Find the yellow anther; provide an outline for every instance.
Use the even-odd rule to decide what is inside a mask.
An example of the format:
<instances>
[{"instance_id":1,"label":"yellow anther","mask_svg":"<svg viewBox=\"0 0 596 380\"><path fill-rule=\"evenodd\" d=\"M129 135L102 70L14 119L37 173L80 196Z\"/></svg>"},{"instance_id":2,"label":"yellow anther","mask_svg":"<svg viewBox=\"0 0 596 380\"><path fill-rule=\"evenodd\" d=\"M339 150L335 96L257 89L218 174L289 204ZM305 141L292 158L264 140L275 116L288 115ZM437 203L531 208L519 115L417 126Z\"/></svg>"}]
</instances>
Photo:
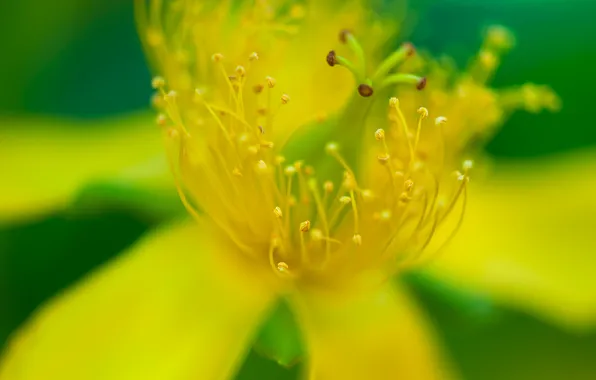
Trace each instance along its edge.
<instances>
[{"instance_id":1,"label":"yellow anther","mask_svg":"<svg viewBox=\"0 0 596 380\"><path fill-rule=\"evenodd\" d=\"M339 198L340 203L345 204L343 205L347 205L351 203L351 198L348 196L343 196Z\"/></svg>"},{"instance_id":2,"label":"yellow anther","mask_svg":"<svg viewBox=\"0 0 596 380\"><path fill-rule=\"evenodd\" d=\"M324 234L323 236L323 232L319 229L315 228L310 231L311 240L315 241L319 241L323 240Z\"/></svg>"},{"instance_id":3,"label":"yellow anther","mask_svg":"<svg viewBox=\"0 0 596 380\"><path fill-rule=\"evenodd\" d=\"M365 190L362 190L361 195L364 201L367 202L374 200L374 194L371 190L367 189L363 189Z\"/></svg>"},{"instance_id":4,"label":"yellow anther","mask_svg":"<svg viewBox=\"0 0 596 380\"><path fill-rule=\"evenodd\" d=\"M242 174L238 168L234 168L232 172L232 174L238 177L242 177Z\"/></svg>"},{"instance_id":5,"label":"yellow anther","mask_svg":"<svg viewBox=\"0 0 596 380\"><path fill-rule=\"evenodd\" d=\"M309 231L311 226L311 222L308 220L307 220L300 223L300 231L303 232L307 232Z\"/></svg>"},{"instance_id":6,"label":"yellow anther","mask_svg":"<svg viewBox=\"0 0 596 380\"><path fill-rule=\"evenodd\" d=\"M287 263L283 262L279 262L277 265L277 270L282 273L287 272L289 269L289 267Z\"/></svg>"},{"instance_id":7,"label":"yellow anther","mask_svg":"<svg viewBox=\"0 0 596 380\"><path fill-rule=\"evenodd\" d=\"M167 123L167 118L165 114L161 113L159 113L156 119L156 123L160 126L165 126Z\"/></svg>"},{"instance_id":8,"label":"yellow anther","mask_svg":"<svg viewBox=\"0 0 596 380\"><path fill-rule=\"evenodd\" d=\"M375 138L377 141L381 141L385 139L385 131L382 129L377 129L375 132Z\"/></svg>"},{"instance_id":9,"label":"yellow anther","mask_svg":"<svg viewBox=\"0 0 596 380\"><path fill-rule=\"evenodd\" d=\"M254 155L258 154L259 150L260 150L260 146L258 145L252 145L248 147L247 150L249 154Z\"/></svg>"},{"instance_id":10,"label":"yellow anther","mask_svg":"<svg viewBox=\"0 0 596 380\"><path fill-rule=\"evenodd\" d=\"M332 182L330 181L326 181L323 186L326 193L332 193L334 189L334 186Z\"/></svg>"},{"instance_id":11,"label":"yellow anther","mask_svg":"<svg viewBox=\"0 0 596 380\"><path fill-rule=\"evenodd\" d=\"M151 98L151 104L154 108L159 110L163 109L165 105L164 100L162 95L158 93L154 93Z\"/></svg>"},{"instance_id":12,"label":"yellow anther","mask_svg":"<svg viewBox=\"0 0 596 380\"><path fill-rule=\"evenodd\" d=\"M254 52L249 55L249 61L255 61L259 59L258 53Z\"/></svg>"},{"instance_id":13,"label":"yellow anther","mask_svg":"<svg viewBox=\"0 0 596 380\"><path fill-rule=\"evenodd\" d=\"M267 84L269 88L274 88L276 84L276 80L272 77L268 76L265 79Z\"/></svg>"},{"instance_id":14,"label":"yellow anther","mask_svg":"<svg viewBox=\"0 0 596 380\"><path fill-rule=\"evenodd\" d=\"M275 207L273 212L276 217L278 218L282 218L283 216L283 215L282 211L280 207Z\"/></svg>"},{"instance_id":15,"label":"yellow anther","mask_svg":"<svg viewBox=\"0 0 596 380\"><path fill-rule=\"evenodd\" d=\"M246 70L243 66L239 65L240 66L237 66L235 70L239 77L243 78L246 74Z\"/></svg>"},{"instance_id":16,"label":"yellow anther","mask_svg":"<svg viewBox=\"0 0 596 380\"><path fill-rule=\"evenodd\" d=\"M386 210L382 210L379 214L379 220L383 221L385 222L390 220L392 215L391 210L385 209Z\"/></svg>"},{"instance_id":17,"label":"yellow anther","mask_svg":"<svg viewBox=\"0 0 596 380\"><path fill-rule=\"evenodd\" d=\"M269 141L262 141L260 144L261 147L270 149L274 147L274 143Z\"/></svg>"},{"instance_id":18,"label":"yellow anther","mask_svg":"<svg viewBox=\"0 0 596 380\"><path fill-rule=\"evenodd\" d=\"M284 173L288 176L291 176L295 174L296 172L296 168L293 166L288 166L284 169Z\"/></svg>"},{"instance_id":19,"label":"yellow anther","mask_svg":"<svg viewBox=\"0 0 596 380\"><path fill-rule=\"evenodd\" d=\"M257 163L257 170L261 172L265 172L267 169L267 165L263 160L259 160Z\"/></svg>"},{"instance_id":20,"label":"yellow anther","mask_svg":"<svg viewBox=\"0 0 596 380\"><path fill-rule=\"evenodd\" d=\"M414 182L410 179L409 179L404 182L404 188L407 192L411 192L412 191L414 186Z\"/></svg>"},{"instance_id":21,"label":"yellow anther","mask_svg":"<svg viewBox=\"0 0 596 380\"><path fill-rule=\"evenodd\" d=\"M309 176L315 175L314 174L315 172L313 167L309 165L304 168L304 173Z\"/></svg>"},{"instance_id":22,"label":"yellow anther","mask_svg":"<svg viewBox=\"0 0 596 380\"><path fill-rule=\"evenodd\" d=\"M358 246L361 246L362 244L362 238L360 234L354 234L352 238L353 243Z\"/></svg>"},{"instance_id":23,"label":"yellow anther","mask_svg":"<svg viewBox=\"0 0 596 380\"><path fill-rule=\"evenodd\" d=\"M500 25L493 25L488 28L486 38L489 45L496 48L501 49L508 49L512 47L514 43L514 37L510 30Z\"/></svg>"},{"instance_id":24,"label":"yellow anther","mask_svg":"<svg viewBox=\"0 0 596 380\"><path fill-rule=\"evenodd\" d=\"M400 194L399 198L400 202L405 203L407 203L411 201L413 199L405 192L404 192Z\"/></svg>"},{"instance_id":25,"label":"yellow anther","mask_svg":"<svg viewBox=\"0 0 596 380\"><path fill-rule=\"evenodd\" d=\"M498 58L493 52L485 50L484 50L479 53L479 57L480 61L484 67L490 70L494 69L497 66L498 62Z\"/></svg>"},{"instance_id":26,"label":"yellow anther","mask_svg":"<svg viewBox=\"0 0 596 380\"><path fill-rule=\"evenodd\" d=\"M474 164L475 163L471 160L465 160L463 163L462 168L463 166L464 171L467 171L473 168Z\"/></svg>"},{"instance_id":27,"label":"yellow anther","mask_svg":"<svg viewBox=\"0 0 596 380\"><path fill-rule=\"evenodd\" d=\"M329 154L333 154L338 151L339 148L337 143L333 142L328 142L325 147L325 151Z\"/></svg>"},{"instance_id":28,"label":"yellow anther","mask_svg":"<svg viewBox=\"0 0 596 380\"><path fill-rule=\"evenodd\" d=\"M264 88L264 85L260 84L258 84L253 87L253 92L256 94L258 94L262 92Z\"/></svg>"},{"instance_id":29,"label":"yellow anther","mask_svg":"<svg viewBox=\"0 0 596 380\"><path fill-rule=\"evenodd\" d=\"M385 155L378 155L377 158L378 162L383 165L384 165L389 161L390 157L391 156L387 154Z\"/></svg>"},{"instance_id":30,"label":"yellow anther","mask_svg":"<svg viewBox=\"0 0 596 380\"><path fill-rule=\"evenodd\" d=\"M221 53L214 53L211 58L213 62L218 62L222 61L224 57L223 56Z\"/></svg>"},{"instance_id":31,"label":"yellow anther","mask_svg":"<svg viewBox=\"0 0 596 380\"><path fill-rule=\"evenodd\" d=\"M153 78L151 84L152 84L152 88L156 89L160 89L164 87L165 85L165 80L164 78L160 76L157 76Z\"/></svg>"},{"instance_id":32,"label":"yellow anther","mask_svg":"<svg viewBox=\"0 0 596 380\"><path fill-rule=\"evenodd\" d=\"M289 95L285 94L284 93L281 97L281 103L283 104L287 104L290 100L290 99Z\"/></svg>"},{"instance_id":33,"label":"yellow anther","mask_svg":"<svg viewBox=\"0 0 596 380\"><path fill-rule=\"evenodd\" d=\"M399 102L398 98L394 97L391 97L389 100L389 105L392 107L397 107L399 106Z\"/></svg>"},{"instance_id":34,"label":"yellow anther","mask_svg":"<svg viewBox=\"0 0 596 380\"><path fill-rule=\"evenodd\" d=\"M419 107L417 111L419 115L423 118L427 118L429 114L429 113L428 109L424 107Z\"/></svg>"},{"instance_id":35,"label":"yellow anther","mask_svg":"<svg viewBox=\"0 0 596 380\"><path fill-rule=\"evenodd\" d=\"M275 157L275 161L276 165L281 165L285 162L286 158L280 155L279 155Z\"/></svg>"},{"instance_id":36,"label":"yellow anther","mask_svg":"<svg viewBox=\"0 0 596 380\"><path fill-rule=\"evenodd\" d=\"M170 100L175 99L178 95L176 91L172 90L168 92L165 97L167 99L165 100Z\"/></svg>"},{"instance_id":37,"label":"yellow anther","mask_svg":"<svg viewBox=\"0 0 596 380\"><path fill-rule=\"evenodd\" d=\"M343 185L346 189L351 190L352 190L356 189L357 185L355 180L353 176L350 173L346 172L344 174L344 178Z\"/></svg>"},{"instance_id":38,"label":"yellow anther","mask_svg":"<svg viewBox=\"0 0 596 380\"><path fill-rule=\"evenodd\" d=\"M435 119L435 125L440 126L438 125L443 125L447 123L447 118L443 116L440 116Z\"/></svg>"}]
</instances>

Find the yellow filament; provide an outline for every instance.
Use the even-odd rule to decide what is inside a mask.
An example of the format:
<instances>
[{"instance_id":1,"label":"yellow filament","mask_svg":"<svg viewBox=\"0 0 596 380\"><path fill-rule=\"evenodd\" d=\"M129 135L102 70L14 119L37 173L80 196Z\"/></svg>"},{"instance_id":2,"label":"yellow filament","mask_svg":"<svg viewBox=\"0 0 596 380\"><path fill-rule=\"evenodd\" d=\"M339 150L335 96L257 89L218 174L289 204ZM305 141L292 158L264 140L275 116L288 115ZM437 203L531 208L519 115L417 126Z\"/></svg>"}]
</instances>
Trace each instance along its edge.
<instances>
[{"instance_id":1,"label":"yellow filament","mask_svg":"<svg viewBox=\"0 0 596 380\"><path fill-rule=\"evenodd\" d=\"M410 167L414 160L414 149L412 143L412 142L409 136L409 132L406 120L399 106L399 104L396 104L393 106L396 111L398 115L399 120L404 132L405 137L408 143L408 146L410 154Z\"/></svg>"},{"instance_id":2,"label":"yellow filament","mask_svg":"<svg viewBox=\"0 0 596 380\"><path fill-rule=\"evenodd\" d=\"M350 193L352 208L354 215L354 234L358 234L359 232L359 222L358 211L353 189L352 191L351 189Z\"/></svg>"},{"instance_id":3,"label":"yellow filament","mask_svg":"<svg viewBox=\"0 0 596 380\"><path fill-rule=\"evenodd\" d=\"M326 262L330 254L330 245L328 239L330 234L329 225L327 222L327 215L326 215L324 203L322 202L317 184L315 180L311 180L309 183L310 190L312 191L315 202L319 215L325 235L326 240L325 259Z\"/></svg>"}]
</instances>

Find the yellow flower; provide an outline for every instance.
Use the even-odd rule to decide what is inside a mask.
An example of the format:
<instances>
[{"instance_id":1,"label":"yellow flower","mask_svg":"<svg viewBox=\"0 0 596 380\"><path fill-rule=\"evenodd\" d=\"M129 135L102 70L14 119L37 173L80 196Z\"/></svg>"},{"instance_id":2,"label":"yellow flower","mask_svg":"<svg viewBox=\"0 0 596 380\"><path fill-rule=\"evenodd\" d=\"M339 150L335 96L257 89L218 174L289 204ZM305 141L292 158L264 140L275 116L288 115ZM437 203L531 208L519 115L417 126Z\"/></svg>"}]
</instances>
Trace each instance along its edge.
<instances>
[{"instance_id":1,"label":"yellow flower","mask_svg":"<svg viewBox=\"0 0 596 380\"><path fill-rule=\"evenodd\" d=\"M454 72L445 64L417 56L410 43L383 58L375 54L395 28L373 14L359 1L333 1L321 3L181 1L169 2L138 0L136 6L141 35L158 76L152 82L157 92L154 102L179 196L195 222L174 225L149 236L128 253L40 311L28 326L16 336L0 367L0 379L188 379L218 379L232 376L253 337L254 331L278 297L285 297L297 315L306 340L309 379L403 378L408 379L443 379L455 377L427 321L403 287L387 280L397 273L432 258L459 229L467 203L474 148L493 133L513 109L521 107L533 111L558 108L557 98L545 87L530 85L498 92L484 85L497 65L499 54L513 43L505 29L491 29L479 55L465 73ZM465 273L467 268L461 266L449 273ZM426 70L426 78L411 73Z\"/></svg>"}]
</instances>

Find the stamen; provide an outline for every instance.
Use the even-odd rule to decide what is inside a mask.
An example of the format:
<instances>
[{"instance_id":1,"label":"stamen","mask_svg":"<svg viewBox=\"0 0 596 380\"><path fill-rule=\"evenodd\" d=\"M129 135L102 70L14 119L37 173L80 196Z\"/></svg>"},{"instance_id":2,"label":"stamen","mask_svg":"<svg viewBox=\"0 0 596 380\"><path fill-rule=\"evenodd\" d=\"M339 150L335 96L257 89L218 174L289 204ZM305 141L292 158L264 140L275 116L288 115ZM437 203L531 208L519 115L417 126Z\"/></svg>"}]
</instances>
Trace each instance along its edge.
<instances>
[{"instance_id":1,"label":"stamen","mask_svg":"<svg viewBox=\"0 0 596 380\"><path fill-rule=\"evenodd\" d=\"M356 245L361 245L362 241L362 239L359 233L359 220L358 211L355 198L354 196L354 192L355 191L351 190L350 195L354 217L354 235L353 240Z\"/></svg>"},{"instance_id":2,"label":"stamen","mask_svg":"<svg viewBox=\"0 0 596 380\"><path fill-rule=\"evenodd\" d=\"M330 235L330 231L325 210L325 205L321 199L316 180L314 178L310 179L308 184L311 191L315 200L315 204L321 221L321 225L323 226L324 232L327 237ZM328 243L326 243L326 253L325 262L330 254L329 248L330 248Z\"/></svg>"},{"instance_id":3,"label":"stamen","mask_svg":"<svg viewBox=\"0 0 596 380\"><path fill-rule=\"evenodd\" d=\"M308 232L310 229L311 224L309 220L300 223L300 239L301 253L301 257L303 264L304 264L308 263L308 258L306 250L304 235L304 233Z\"/></svg>"},{"instance_id":4,"label":"stamen","mask_svg":"<svg viewBox=\"0 0 596 380\"><path fill-rule=\"evenodd\" d=\"M427 118L429 113L427 109L424 107L420 107L417 112L418 112L420 116L419 116L416 133L414 147L414 153L417 154L418 150L419 143L421 130L422 126L422 121L426 118Z\"/></svg>"},{"instance_id":5,"label":"stamen","mask_svg":"<svg viewBox=\"0 0 596 380\"><path fill-rule=\"evenodd\" d=\"M403 128L404 136L407 141L410 154L410 160L409 167L413 164L415 158L414 149L412 142L410 138L410 135L406 120L399 106L399 101L396 97L392 97L389 102L390 106L396 111L399 119L399 121Z\"/></svg>"}]
</instances>

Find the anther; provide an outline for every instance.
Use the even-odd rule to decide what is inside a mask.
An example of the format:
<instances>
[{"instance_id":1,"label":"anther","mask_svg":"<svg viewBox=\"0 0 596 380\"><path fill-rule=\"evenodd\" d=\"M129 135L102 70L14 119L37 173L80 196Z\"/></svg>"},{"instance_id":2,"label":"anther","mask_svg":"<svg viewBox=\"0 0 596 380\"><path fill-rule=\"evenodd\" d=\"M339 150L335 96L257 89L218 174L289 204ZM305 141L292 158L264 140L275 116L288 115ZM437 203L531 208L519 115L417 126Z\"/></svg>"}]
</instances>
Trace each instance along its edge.
<instances>
[{"instance_id":1,"label":"anther","mask_svg":"<svg viewBox=\"0 0 596 380\"><path fill-rule=\"evenodd\" d=\"M264 134L265 133L264 130L263 126L259 125L258 128L261 134Z\"/></svg>"},{"instance_id":2,"label":"anther","mask_svg":"<svg viewBox=\"0 0 596 380\"><path fill-rule=\"evenodd\" d=\"M332 182L330 181L326 181L323 186L326 193L332 193L334 189L334 186Z\"/></svg>"},{"instance_id":3,"label":"anther","mask_svg":"<svg viewBox=\"0 0 596 380\"><path fill-rule=\"evenodd\" d=\"M362 238L360 234L354 234L352 238L353 243L358 246L361 246L362 244Z\"/></svg>"},{"instance_id":4,"label":"anther","mask_svg":"<svg viewBox=\"0 0 596 380\"><path fill-rule=\"evenodd\" d=\"M463 163L462 168L463 166L464 171L468 171L468 170L472 169L474 164L472 160L465 160Z\"/></svg>"},{"instance_id":5,"label":"anther","mask_svg":"<svg viewBox=\"0 0 596 380\"><path fill-rule=\"evenodd\" d=\"M254 52L249 55L249 61L255 61L259 59L258 53Z\"/></svg>"},{"instance_id":6,"label":"anther","mask_svg":"<svg viewBox=\"0 0 596 380\"><path fill-rule=\"evenodd\" d=\"M282 211L280 207L275 207L273 211L274 215L279 219L283 217L283 215Z\"/></svg>"},{"instance_id":7,"label":"anther","mask_svg":"<svg viewBox=\"0 0 596 380\"><path fill-rule=\"evenodd\" d=\"M238 168L234 168L232 172L233 175L238 177L242 177L242 174Z\"/></svg>"},{"instance_id":8,"label":"anther","mask_svg":"<svg viewBox=\"0 0 596 380\"><path fill-rule=\"evenodd\" d=\"M281 103L285 105L286 104L290 101L290 99L289 95L285 94L284 93L281 97Z\"/></svg>"},{"instance_id":9,"label":"anther","mask_svg":"<svg viewBox=\"0 0 596 380\"><path fill-rule=\"evenodd\" d=\"M249 154L254 155L255 155L259 152L260 146L258 145L252 145L247 148Z\"/></svg>"},{"instance_id":10,"label":"anther","mask_svg":"<svg viewBox=\"0 0 596 380\"><path fill-rule=\"evenodd\" d=\"M276 84L276 80L272 77L268 76L265 79L267 84L269 88L274 88Z\"/></svg>"},{"instance_id":11,"label":"anther","mask_svg":"<svg viewBox=\"0 0 596 380\"><path fill-rule=\"evenodd\" d=\"M443 116L440 116L435 119L435 125L443 125L447 123L447 118Z\"/></svg>"},{"instance_id":12,"label":"anther","mask_svg":"<svg viewBox=\"0 0 596 380\"><path fill-rule=\"evenodd\" d=\"M409 179L404 182L404 187L407 192L411 192L414 186L414 182L410 179Z\"/></svg>"},{"instance_id":13,"label":"anther","mask_svg":"<svg viewBox=\"0 0 596 380\"><path fill-rule=\"evenodd\" d=\"M265 172L267 169L267 165L263 160L259 160L257 164L257 170L263 172Z\"/></svg>"},{"instance_id":14,"label":"anther","mask_svg":"<svg viewBox=\"0 0 596 380\"><path fill-rule=\"evenodd\" d=\"M159 113L156 119L156 123L160 126L165 126L167 123L167 117L163 113Z\"/></svg>"},{"instance_id":15,"label":"anther","mask_svg":"<svg viewBox=\"0 0 596 380\"><path fill-rule=\"evenodd\" d=\"M373 95L374 91L372 87L370 85L366 84L360 84L358 87L358 93L363 97L369 97Z\"/></svg>"},{"instance_id":16,"label":"anther","mask_svg":"<svg viewBox=\"0 0 596 380\"><path fill-rule=\"evenodd\" d=\"M337 152L339 148L337 143L334 142L330 142L326 144L325 149L326 153L331 155Z\"/></svg>"},{"instance_id":17,"label":"anther","mask_svg":"<svg viewBox=\"0 0 596 380\"><path fill-rule=\"evenodd\" d=\"M339 198L339 202L343 204L343 205L347 205L351 203L351 198L348 196L343 196Z\"/></svg>"},{"instance_id":18,"label":"anther","mask_svg":"<svg viewBox=\"0 0 596 380\"><path fill-rule=\"evenodd\" d=\"M377 129L375 132L375 138L377 141L381 141L385 139L385 131L382 129Z\"/></svg>"},{"instance_id":19,"label":"anther","mask_svg":"<svg viewBox=\"0 0 596 380\"><path fill-rule=\"evenodd\" d=\"M285 157L279 155L275 157L275 161L276 165L282 165L285 161L286 160Z\"/></svg>"},{"instance_id":20,"label":"anther","mask_svg":"<svg viewBox=\"0 0 596 380\"><path fill-rule=\"evenodd\" d=\"M391 210L385 209L386 210L382 210L379 214L379 219L382 221L386 222L390 220L392 215Z\"/></svg>"},{"instance_id":21,"label":"anther","mask_svg":"<svg viewBox=\"0 0 596 380\"><path fill-rule=\"evenodd\" d=\"M166 94L166 99L173 99L177 97L178 95L176 91L172 90L170 91Z\"/></svg>"},{"instance_id":22,"label":"anther","mask_svg":"<svg viewBox=\"0 0 596 380\"><path fill-rule=\"evenodd\" d=\"M287 272L289 269L289 267L287 263L283 262L279 262L277 265L277 270L282 273Z\"/></svg>"},{"instance_id":23,"label":"anther","mask_svg":"<svg viewBox=\"0 0 596 380\"><path fill-rule=\"evenodd\" d=\"M391 97L389 100L389 105L392 107L397 107L399 106L399 102L398 98L394 97Z\"/></svg>"},{"instance_id":24,"label":"anther","mask_svg":"<svg viewBox=\"0 0 596 380\"><path fill-rule=\"evenodd\" d=\"M365 202L369 202L373 200L374 198L374 194L371 190L367 189L363 189L365 190L362 190L361 195L362 197Z\"/></svg>"},{"instance_id":25,"label":"anther","mask_svg":"<svg viewBox=\"0 0 596 380\"><path fill-rule=\"evenodd\" d=\"M307 220L300 223L300 231L303 232L308 232L310 230L311 222L308 220Z\"/></svg>"},{"instance_id":26,"label":"anther","mask_svg":"<svg viewBox=\"0 0 596 380\"><path fill-rule=\"evenodd\" d=\"M236 72L241 78L245 76L246 74L246 70L243 66L239 65L240 66L237 66L235 70Z\"/></svg>"},{"instance_id":27,"label":"anther","mask_svg":"<svg viewBox=\"0 0 596 380\"><path fill-rule=\"evenodd\" d=\"M218 62L222 61L224 57L223 56L221 53L214 53L211 58L213 62Z\"/></svg>"},{"instance_id":28,"label":"anther","mask_svg":"<svg viewBox=\"0 0 596 380\"><path fill-rule=\"evenodd\" d=\"M337 56L334 50L332 50L327 54L326 59L326 61L328 65L332 67L339 63L337 59Z\"/></svg>"},{"instance_id":29,"label":"anther","mask_svg":"<svg viewBox=\"0 0 596 380\"><path fill-rule=\"evenodd\" d=\"M284 169L284 173L288 176L291 176L295 174L296 172L296 168L293 166L288 166Z\"/></svg>"},{"instance_id":30,"label":"anther","mask_svg":"<svg viewBox=\"0 0 596 380\"><path fill-rule=\"evenodd\" d=\"M378 155L377 158L378 162L383 165L384 165L389 161L390 157L390 155L386 154L384 155Z\"/></svg>"},{"instance_id":31,"label":"anther","mask_svg":"<svg viewBox=\"0 0 596 380\"><path fill-rule=\"evenodd\" d=\"M160 89L164 87L165 85L165 80L164 78L160 76L157 76L153 78L151 83L153 89Z\"/></svg>"},{"instance_id":32,"label":"anther","mask_svg":"<svg viewBox=\"0 0 596 380\"><path fill-rule=\"evenodd\" d=\"M258 94L262 92L264 88L264 85L260 84L256 84L258 85L253 86L253 92L256 94Z\"/></svg>"},{"instance_id":33,"label":"anther","mask_svg":"<svg viewBox=\"0 0 596 380\"><path fill-rule=\"evenodd\" d=\"M419 115L423 118L427 118L429 114L429 113L428 109L424 107L420 107L417 111Z\"/></svg>"}]
</instances>

